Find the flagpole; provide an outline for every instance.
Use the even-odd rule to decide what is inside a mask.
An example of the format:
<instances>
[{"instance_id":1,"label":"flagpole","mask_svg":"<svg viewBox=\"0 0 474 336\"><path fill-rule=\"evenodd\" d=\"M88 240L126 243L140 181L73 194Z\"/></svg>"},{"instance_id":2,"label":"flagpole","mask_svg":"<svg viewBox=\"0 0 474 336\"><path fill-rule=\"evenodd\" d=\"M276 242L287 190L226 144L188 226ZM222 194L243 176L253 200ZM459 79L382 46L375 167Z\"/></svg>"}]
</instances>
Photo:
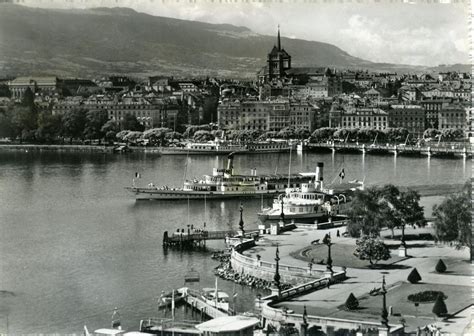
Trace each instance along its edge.
<instances>
[{"instance_id":1,"label":"flagpole","mask_svg":"<svg viewBox=\"0 0 474 336\"><path fill-rule=\"evenodd\" d=\"M215 278L215 306L217 309L218 296L218 292L217 275Z\"/></svg>"},{"instance_id":2,"label":"flagpole","mask_svg":"<svg viewBox=\"0 0 474 336\"><path fill-rule=\"evenodd\" d=\"M171 303L172 317L173 322L175 319L175 302L174 293L174 289L172 289L172 301Z\"/></svg>"}]
</instances>

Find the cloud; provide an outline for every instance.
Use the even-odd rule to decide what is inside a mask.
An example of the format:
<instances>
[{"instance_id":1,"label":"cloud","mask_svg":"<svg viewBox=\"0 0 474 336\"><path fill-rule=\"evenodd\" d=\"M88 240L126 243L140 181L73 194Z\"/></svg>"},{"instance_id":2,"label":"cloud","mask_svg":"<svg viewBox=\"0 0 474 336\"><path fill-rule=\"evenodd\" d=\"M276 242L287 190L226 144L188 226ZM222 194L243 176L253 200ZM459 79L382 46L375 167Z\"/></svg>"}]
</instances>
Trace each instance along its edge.
<instances>
[{"instance_id":1,"label":"cloud","mask_svg":"<svg viewBox=\"0 0 474 336\"><path fill-rule=\"evenodd\" d=\"M410 25L395 27L389 23L378 18L372 18L359 14L353 14L348 21L348 26L340 30L339 44L345 46L345 50L353 55L372 61L420 65L436 65L444 63L467 63L469 49L467 35L462 37L462 31L452 29L448 30L450 23L427 26L422 23L418 26Z\"/></svg>"}]
</instances>

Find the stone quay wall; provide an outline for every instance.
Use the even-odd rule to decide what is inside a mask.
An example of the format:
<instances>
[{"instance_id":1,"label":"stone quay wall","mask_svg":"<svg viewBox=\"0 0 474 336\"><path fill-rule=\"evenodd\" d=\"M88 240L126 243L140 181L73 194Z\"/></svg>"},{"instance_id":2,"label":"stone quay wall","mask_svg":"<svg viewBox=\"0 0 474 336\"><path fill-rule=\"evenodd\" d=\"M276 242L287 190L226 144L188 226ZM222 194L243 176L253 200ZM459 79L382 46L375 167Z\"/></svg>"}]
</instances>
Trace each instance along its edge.
<instances>
[{"instance_id":1,"label":"stone quay wall","mask_svg":"<svg viewBox=\"0 0 474 336\"><path fill-rule=\"evenodd\" d=\"M244 241L240 244L236 244L231 253L230 261L233 270L238 273L248 274L254 277L268 281L272 281L275 274L276 264L274 263L263 261L243 255L242 252L247 248L253 247ZM313 265L305 268L281 264L279 264L279 271L281 278L281 282L286 284L297 285L313 281L325 277L326 268L314 268L319 265ZM338 267L333 267L333 270L337 273L343 270Z\"/></svg>"}]
</instances>

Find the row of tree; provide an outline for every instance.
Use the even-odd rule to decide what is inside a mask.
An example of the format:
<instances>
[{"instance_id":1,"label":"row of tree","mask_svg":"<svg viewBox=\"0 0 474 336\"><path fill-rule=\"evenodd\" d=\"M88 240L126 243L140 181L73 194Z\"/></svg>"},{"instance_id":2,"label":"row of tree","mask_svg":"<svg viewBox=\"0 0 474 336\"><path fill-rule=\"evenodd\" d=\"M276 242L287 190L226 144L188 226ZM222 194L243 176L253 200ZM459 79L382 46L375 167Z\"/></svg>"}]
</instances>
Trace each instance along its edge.
<instances>
[{"instance_id":1,"label":"row of tree","mask_svg":"<svg viewBox=\"0 0 474 336\"><path fill-rule=\"evenodd\" d=\"M373 141L375 140L383 142L396 142L405 141L410 132L405 128L387 128L380 130L373 128L350 129L342 128L335 128L326 127L315 130L311 135L310 142L320 142L332 140L354 141L367 142Z\"/></svg>"},{"instance_id":2,"label":"row of tree","mask_svg":"<svg viewBox=\"0 0 474 336\"><path fill-rule=\"evenodd\" d=\"M334 140L369 142L376 140L382 142L405 142L410 132L405 128L387 128L380 130L373 128L352 129L324 127L316 130L311 135L310 142L320 142ZM423 138L437 138L441 137L441 141L451 141L464 138L464 133L462 129L445 129L441 131L436 129L428 129L424 131Z\"/></svg>"},{"instance_id":3,"label":"row of tree","mask_svg":"<svg viewBox=\"0 0 474 336\"><path fill-rule=\"evenodd\" d=\"M394 228L402 228L401 243L406 249L404 230L407 225L425 226L423 207L419 205L420 195L414 190L401 191L393 185L386 185L382 187L370 187L363 191L356 192L351 203L351 208L348 213L349 221L347 227L347 231L351 237L359 237L355 253L361 260L367 260L372 264L380 260L387 260L390 256L388 250L379 237L382 229L390 229L394 238ZM471 247L472 238L471 225L471 185L468 181L460 193L451 195L445 198L442 203L433 207L434 225L435 241L453 244L456 248Z\"/></svg>"},{"instance_id":4,"label":"row of tree","mask_svg":"<svg viewBox=\"0 0 474 336\"><path fill-rule=\"evenodd\" d=\"M33 101L34 97L26 93L22 103L10 106L7 110L0 114L0 137L7 137L17 139L24 141L50 143L62 141L65 138L69 138L71 142L75 139L86 140L100 139L114 140L116 135L121 129L125 129L135 131L144 131L144 126L140 124L135 116L128 114L119 122L109 119L106 111L102 110L88 110L80 108L71 109L62 115L54 115L49 111L39 111Z\"/></svg>"}]
</instances>

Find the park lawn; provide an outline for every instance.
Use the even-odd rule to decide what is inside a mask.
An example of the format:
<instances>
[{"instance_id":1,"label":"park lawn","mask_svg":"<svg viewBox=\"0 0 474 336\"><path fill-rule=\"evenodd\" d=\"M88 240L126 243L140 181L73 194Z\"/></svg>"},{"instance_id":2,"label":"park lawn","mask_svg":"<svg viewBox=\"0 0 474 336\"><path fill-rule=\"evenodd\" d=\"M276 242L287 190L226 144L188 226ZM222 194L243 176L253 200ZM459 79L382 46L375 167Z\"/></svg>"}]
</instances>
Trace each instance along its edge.
<instances>
[{"instance_id":1,"label":"park lawn","mask_svg":"<svg viewBox=\"0 0 474 336\"><path fill-rule=\"evenodd\" d=\"M361 260L353 254L355 247L354 245L340 244L333 244L331 247L331 257L333 261L333 266L343 266L353 268L371 268L368 260ZM318 245L312 245L291 253L290 255L295 258L309 262L312 258L315 264L319 264L322 259L326 263L328 252L328 247L322 243ZM391 258L385 261L379 261L375 267L383 269L385 265L390 265L404 259L392 253Z\"/></svg>"},{"instance_id":2,"label":"park lawn","mask_svg":"<svg viewBox=\"0 0 474 336\"><path fill-rule=\"evenodd\" d=\"M471 295L472 291L469 286L463 286L440 284L432 284L424 283L414 284L403 282L396 284L388 289L387 294L387 310L391 305L393 308L393 314L400 314L403 316L411 316L427 318L433 318L432 308L435 302L425 303L420 303L417 308L414 303L408 300L408 295L429 290L441 291L448 297L445 301L449 314L455 313L461 310L471 304ZM380 315L382 304L382 295L372 296L367 294L358 298L359 302L359 307L363 308L360 312L364 314ZM344 307L338 307L341 309Z\"/></svg>"},{"instance_id":3,"label":"park lawn","mask_svg":"<svg viewBox=\"0 0 474 336\"><path fill-rule=\"evenodd\" d=\"M472 268L471 264L469 260L463 260L451 258L442 258L443 261L447 267L447 268L446 272L442 273L438 273L435 271L435 267L438 261L438 259L434 260L433 261L432 273L437 274L438 274L443 277L443 274L450 275L461 275L468 276L472 275L472 273L471 268Z\"/></svg>"}]
</instances>

